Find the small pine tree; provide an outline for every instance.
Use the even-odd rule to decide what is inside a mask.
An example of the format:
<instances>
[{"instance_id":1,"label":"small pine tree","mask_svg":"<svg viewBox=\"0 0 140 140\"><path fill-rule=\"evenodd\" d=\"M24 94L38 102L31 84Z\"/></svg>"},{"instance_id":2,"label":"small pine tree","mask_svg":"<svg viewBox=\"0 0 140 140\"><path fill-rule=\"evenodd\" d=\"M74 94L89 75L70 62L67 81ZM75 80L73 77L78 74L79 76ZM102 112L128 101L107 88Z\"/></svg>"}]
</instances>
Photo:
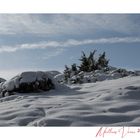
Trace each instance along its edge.
<instances>
[{"instance_id":1,"label":"small pine tree","mask_svg":"<svg viewBox=\"0 0 140 140\"><path fill-rule=\"evenodd\" d=\"M71 71L70 68L66 65L65 64L64 77L65 82L68 82L68 78L69 79L71 75Z\"/></svg>"},{"instance_id":2,"label":"small pine tree","mask_svg":"<svg viewBox=\"0 0 140 140\"><path fill-rule=\"evenodd\" d=\"M83 71L88 72L89 70L89 61L84 52L82 50L82 54L81 59L78 59L81 61L81 65L79 67L80 71Z\"/></svg>"},{"instance_id":3,"label":"small pine tree","mask_svg":"<svg viewBox=\"0 0 140 140\"><path fill-rule=\"evenodd\" d=\"M77 71L77 67L75 63L71 65L71 70L76 72Z\"/></svg>"},{"instance_id":4,"label":"small pine tree","mask_svg":"<svg viewBox=\"0 0 140 140\"><path fill-rule=\"evenodd\" d=\"M108 67L109 60L106 59L106 53L104 51L103 54L100 55L98 59L97 65L97 69L101 69L107 67Z\"/></svg>"},{"instance_id":5,"label":"small pine tree","mask_svg":"<svg viewBox=\"0 0 140 140\"><path fill-rule=\"evenodd\" d=\"M96 70L96 62L94 57L96 50L92 51L94 52L90 52L90 54L88 58L89 64L89 72L92 71Z\"/></svg>"},{"instance_id":6,"label":"small pine tree","mask_svg":"<svg viewBox=\"0 0 140 140\"><path fill-rule=\"evenodd\" d=\"M94 57L96 50L92 51L94 52L90 52L90 55L87 57L83 51L82 54L80 61L81 61L81 65L79 67L80 71L90 72L96 70L96 62Z\"/></svg>"}]
</instances>

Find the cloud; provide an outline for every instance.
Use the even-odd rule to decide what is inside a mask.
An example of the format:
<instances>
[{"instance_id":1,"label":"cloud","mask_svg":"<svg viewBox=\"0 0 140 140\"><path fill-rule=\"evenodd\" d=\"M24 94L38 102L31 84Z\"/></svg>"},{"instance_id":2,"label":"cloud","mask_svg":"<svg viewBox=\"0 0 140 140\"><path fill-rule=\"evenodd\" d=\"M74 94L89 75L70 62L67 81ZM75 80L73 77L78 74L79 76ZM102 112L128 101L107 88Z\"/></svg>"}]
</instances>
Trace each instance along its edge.
<instances>
[{"instance_id":1,"label":"cloud","mask_svg":"<svg viewBox=\"0 0 140 140\"><path fill-rule=\"evenodd\" d=\"M77 47L82 45L86 45L103 44L107 44L124 43L140 43L140 37L113 37L111 38L104 38L92 39L88 39L80 40L70 39L66 41L51 41L43 42L28 44L21 44L14 46L1 46L0 49L0 53L5 52L15 52L21 50L19 51L23 50L40 49L55 48L60 51L55 52L57 53L52 55L57 55L63 52L65 48L70 47L74 47L78 46Z\"/></svg>"},{"instance_id":2,"label":"cloud","mask_svg":"<svg viewBox=\"0 0 140 140\"><path fill-rule=\"evenodd\" d=\"M60 49L58 49L52 52L48 52L47 55L43 56L41 59L47 60L51 58L59 55L64 52L64 49L62 48Z\"/></svg>"},{"instance_id":3,"label":"cloud","mask_svg":"<svg viewBox=\"0 0 140 140\"><path fill-rule=\"evenodd\" d=\"M63 35L67 34L72 35L78 34L93 33L93 34L99 31L103 32L104 30L107 31L118 32L128 34L135 33L140 31L138 18L136 18L140 15L119 14L0 14L0 34L11 34L9 35L16 34L35 34L52 36L53 35Z\"/></svg>"}]
</instances>

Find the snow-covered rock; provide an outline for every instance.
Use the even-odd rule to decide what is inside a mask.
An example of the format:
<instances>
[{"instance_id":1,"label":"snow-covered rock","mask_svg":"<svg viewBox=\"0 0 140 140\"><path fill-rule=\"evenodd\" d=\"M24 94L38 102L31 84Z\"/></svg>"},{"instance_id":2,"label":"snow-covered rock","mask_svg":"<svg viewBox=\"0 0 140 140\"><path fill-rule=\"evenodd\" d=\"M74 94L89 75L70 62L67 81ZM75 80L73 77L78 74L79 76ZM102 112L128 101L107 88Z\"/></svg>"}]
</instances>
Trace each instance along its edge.
<instances>
[{"instance_id":1,"label":"snow-covered rock","mask_svg":"<svg viewBox=\"0 0 140 140\"><path fill-rule=\"evenodd\" d=\"M137 76L140 76L140 71L136 70L135 72Z\"/></svg>"},{"instance_id":2,"label":"snow-covered rock","mask_svg":"<svg viewBox=\"0 0 140 140\"><path fill-rule=\"evenodd\" d=\"M109 75L113 78L111 79L117 79L122 77L123 76L119 73L111 73L111 75Z\"/></svg>"},{"instance_id":3,"label":"snow-covered rock","mask_svg":"<svg viewBox=\"0 0 140 140\"><path fill-rule=\"evenodd\" d=\"M34 72L30 71L32 72L24 72L18 75L7 81L0 84L0 92L2 95L3 97L7 92L7 96L9 93L16 92L26 93L31 92L36 92L41 90L46 91L52 89L54 89L56 82L54 82L54 80L50 74L46 72L36 71L38 72Z\"/></svg>"},{"instance_id":4,"label":"snow-covered rock","mask_svg":"<svg viewBox=\"0 0 140 140\"><path fill-rule=\"evenodd\" d=\"M58 82L60 83L64 81L64 74L56 74L58 75L54 76L54 79Z\"/></svg>"},{"instance_id":5,"label":"snow-covered rock","mask_svg":"<svg viewBox=\"0 0 140 140\"><path fill-rule=\"evenodd\" d=\"M58 71L47 71L47 73L49 73L54 77L57 75L62 74Z\"/></svg>"},{"instance_id":6,"label":"snow-covered rock","mask_svg":"<svg viewBox=\"0 0 140 140\"><path fill-rule=\"evenodd\" d=\"M138 71L136 72L132 71L128 71L124 69L112 67L110 66L108 67L100 70L96 70L91 72L84 72L82 71L77 74L73 75L70 75L72 76L68 79L67 84L70 83L68 84L84 83L96 82L98 81L111 80L121 78L128 76L139 76L140 74L140 72ZM63 80L62 78L61 76L61 82L62 80L65 82L63 77Z\"/></svg>"},{"instance_id":7,"label":"snow-covered rock","mask_svg":"<svg viewBox=\"0 0 140 140\"><path fill-rule=\"evenodd\" d=\"M0 78L0 83L3 82L7 81L6 80L2 78Z\"/></svg>"}]
</instances>

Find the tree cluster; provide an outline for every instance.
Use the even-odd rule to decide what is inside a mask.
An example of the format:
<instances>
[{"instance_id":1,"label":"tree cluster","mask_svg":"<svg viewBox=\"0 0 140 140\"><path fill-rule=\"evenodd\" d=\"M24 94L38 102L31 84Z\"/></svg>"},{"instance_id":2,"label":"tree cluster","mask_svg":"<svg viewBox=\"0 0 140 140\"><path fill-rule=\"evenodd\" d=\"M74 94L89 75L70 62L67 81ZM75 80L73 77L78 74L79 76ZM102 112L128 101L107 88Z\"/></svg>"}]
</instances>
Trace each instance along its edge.
<instances>
[{"instance_id":1,"label":"tree cluster","mask_svg":"<svg viewBox=\"0 0 140 140\"><path fill-rule=\"evenodd\" d=\"M67 65L65 66L64 75L65 79L63 80L68 81L68 79L74 75L75 75L81 72L81 71L86 72L94 72L96 70L100 70L104 68L107 68L108 66L109 61L106 57L106 53L104 52L101 54L100 54L98 58L95 58L95 56L96 50L92 51L94 52L90 52L90 53L87 57L86 55L83 51L80 59L79 59L81 62L79 66L78 67L75 63L70 66L72 67L68 67Z\"/></svg>"}]
</instances>

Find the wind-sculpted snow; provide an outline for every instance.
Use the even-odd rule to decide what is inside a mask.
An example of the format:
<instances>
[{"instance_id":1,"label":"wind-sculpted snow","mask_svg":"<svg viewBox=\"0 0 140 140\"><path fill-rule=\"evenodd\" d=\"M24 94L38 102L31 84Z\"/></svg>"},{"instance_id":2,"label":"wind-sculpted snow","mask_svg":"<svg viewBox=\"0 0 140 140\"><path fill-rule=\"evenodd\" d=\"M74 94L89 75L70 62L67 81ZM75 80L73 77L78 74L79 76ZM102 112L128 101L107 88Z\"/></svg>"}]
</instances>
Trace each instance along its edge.
<instances>
[{"instance_id":1,"label":"wind-sculpted snow","mask_svg":"<svg viewBox=\"0 0 140 140\"><path fill-rule=\"evenodd\" d=\"M0 99L0 126L135 126L140 125L140 76L134 76L132 77L126 77L114 80L109 80L100 82L92 83L80 84L72 85L68 87L61 85L56 90L50 90L46 92L39 93L33 93L27 94L29 93L21 94L23 93L18 93L12 96L6 97Z\"/></svg>"}]
</instances>

